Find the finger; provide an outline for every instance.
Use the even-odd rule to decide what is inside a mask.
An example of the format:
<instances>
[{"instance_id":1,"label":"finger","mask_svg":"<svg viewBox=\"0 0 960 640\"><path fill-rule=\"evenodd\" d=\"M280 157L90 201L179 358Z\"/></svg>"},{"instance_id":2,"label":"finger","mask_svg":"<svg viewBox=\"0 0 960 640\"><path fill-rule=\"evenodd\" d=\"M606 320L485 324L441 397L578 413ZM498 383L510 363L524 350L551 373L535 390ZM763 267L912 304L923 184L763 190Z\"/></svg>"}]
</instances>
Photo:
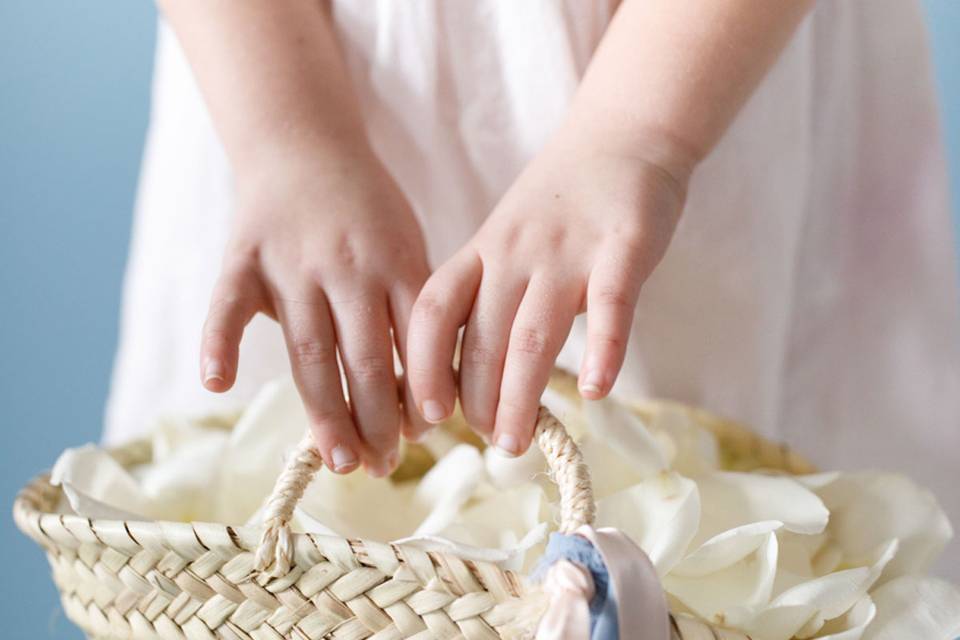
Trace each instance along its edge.
<instances>
[{"instance_id":1,"label":"finger","mask_svg":"<svg viewBox=\"0 0 960 640\"><path fill-rule=\"evenodd\" d=\"M459 330L469 315L482 272L482 266L479 258L472 249L466 249L455 256L428 279L414 305L411 315L407 346L407 376L417 408L427 421L437 424L453 412L456 394L455 380L452 365Z\"/></svg>"},{"instance_id":2,"label":"finger","mask_svg":"<svg viewBox=\"0 0 960 640\"><path fill-rule=\"evenodd\" d=\"M233 386L238 370L239 347L245 327L262 305L259 285L254 274L246 272L224 273L215 286L202 332L200 355L201 380L206 389L216 392L225 392Z\"/></svg>"},{"instance_id":3,"label":"finger","mask_svg":"<svg viewBox=\"0 0 960 640\"><path fill-rule=\"evenodd\" d=\"M459 397L466 420L476 431L489 436L494 426L504 363L512 325L525 291L526 281L518 278L512 279L505 273L487 269L484 273L468 322L465 326L460 358L459 379Z\"/></svg>"},{"instance_id":4,"label":"finger","mask_svg":"<svg viewBox=\"0 0 960 640\"><path fill-rule=\"evenodd\" d=\"M493 440L498 450L505 455L514 456L523 453L530 444L541 398L558 355L569 332L583 293L560 281L534 277L529 284L512 325L502 379Z\"/></svg>"},{"instance_id":5,"label":"finger","mask_svg":"<svg viewBox=\"0 0 960 640\"><path fill-rule=\"evenodd\" d=\"M581 395L588 399L598 399L606 396L610 391L623 364L642 278L630 267L631 261L625 256L619 259L614 254L597 263L590 276L587 294L587 343L581 367L578 384Z\"/></svg>"},{"instance_id":6,"label":"finger","mask_svg":"<svg viewBox=\"0 0 960 640\"><path fill-rule=\"evenodd\" d=\"M365 461L372 476L382 477L390 473L395 465L400 421L399 399L394 366L390 321L386 292L367 290L357 295L356 290L341 301L340 294L329 293L339 348L348 385L353 418L365 447Z\"/></svg>"},{"instance_id":7,"label":"finger","mask_svg":"<svg viewBox=\"0 0 960 640\"><path fill-rule=\"evenodd\" d=\"M359 465L362 446L343 394L338 365L335 335L327 302L320 290L307 289L275 302L286 343L294 379L304 404L316 443L326 465L338 473L347 473Z\"/></svg>"},{"instance_id":8,"label":"finger","mask_svg":"<svg viewBox=\"0 0 960 640\"><path fill-rule=\"evenodd\" d=\"M400 357L401 364L406 372L406 344L411 310L422 283L418 283L414 286L398 286L390 296L390 311L393 322L393 331L395 344ZM401 430L406 439L416 442L422 440L432 425L423 418L415 404L407 376L404 372L400 386L402 397L402 419Z\"/></svg>"}]
</instances>

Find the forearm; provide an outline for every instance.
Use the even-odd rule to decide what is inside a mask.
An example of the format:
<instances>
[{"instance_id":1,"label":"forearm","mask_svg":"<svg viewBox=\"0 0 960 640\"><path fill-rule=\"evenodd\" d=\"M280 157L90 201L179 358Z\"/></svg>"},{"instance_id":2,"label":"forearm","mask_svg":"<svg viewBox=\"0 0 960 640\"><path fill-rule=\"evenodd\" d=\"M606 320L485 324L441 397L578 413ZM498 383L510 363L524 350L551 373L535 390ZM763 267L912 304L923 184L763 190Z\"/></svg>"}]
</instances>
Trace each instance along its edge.
<instances>
[{"instance_id":1,"label":"forearm","mask_svg":"<svg viewBox=\"0 0 960 640\"><path fill-rule=\"evenodd\" d=\"M326 150L357 152L366 150L362 117L329 19L321 5L313 0L200 0L160 0L160 5L181 42L234 168L239 170L265 159Z\"/></svg>"},{"instance_id":2,"label":"forearm","mask_svg":"<svg viewBox=\"0 0 960 640\"><path fill-rule=\"evenodd\" d=\"M594 57L575 98L565 127L614 147L617 152L630 153L634 148L666 156L681 169L692 167L711 150L779 54L812 4L811 0L788 0L784 3L761 0L624 0Z\"/></svg>"}]
</instances>

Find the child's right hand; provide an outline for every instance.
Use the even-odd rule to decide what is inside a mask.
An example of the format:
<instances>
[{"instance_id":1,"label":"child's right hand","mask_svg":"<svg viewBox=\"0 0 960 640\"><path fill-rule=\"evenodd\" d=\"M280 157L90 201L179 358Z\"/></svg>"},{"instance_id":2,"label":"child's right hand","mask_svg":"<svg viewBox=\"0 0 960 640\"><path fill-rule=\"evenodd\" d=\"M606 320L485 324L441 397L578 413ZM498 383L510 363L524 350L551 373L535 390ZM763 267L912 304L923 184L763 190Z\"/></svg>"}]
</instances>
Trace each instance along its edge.
<instances>
[{"instance_id":1,"label":"child's right hand","mask_svg":"<svg viewBox=\"0 0 960 640\"><path fill-rule=\"evenodd\" d=\"M277 320L283 329L294 377L309 416L316 441L326 465L337 472L349 472L363 462L372 474L383 477L395 467L402 407L414 433L427 428L412 402L402 402L394 371L394 343L403 361L410 308L429 273L421 230L402 192L369 149L353 150L349 155L323 156L313 153L271 159L258 163L258 169L237 173L238 205L232 234L204 328L201 352L201 374L205 388L219 393L230 389L236 378L240 340L246 323L259 311ZM338 365L338 351L342 362L351 401L345 402Z\"/></svg>"}]
</instances>

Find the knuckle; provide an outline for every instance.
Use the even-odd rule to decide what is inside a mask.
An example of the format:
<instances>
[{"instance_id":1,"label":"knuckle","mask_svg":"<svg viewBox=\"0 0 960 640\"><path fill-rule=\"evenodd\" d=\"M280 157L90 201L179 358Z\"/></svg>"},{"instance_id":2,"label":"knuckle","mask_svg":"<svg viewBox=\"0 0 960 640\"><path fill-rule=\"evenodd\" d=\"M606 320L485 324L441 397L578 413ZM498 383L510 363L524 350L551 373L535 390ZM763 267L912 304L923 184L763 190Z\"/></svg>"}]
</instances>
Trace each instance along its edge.
<instances>
[{"instance_id":1,"label":"knuckle","mask_svg":"<svg viewBox=\"0 0 960 640\"><path fill-rule=\"evenodd\" d=\"M549 230L546 235L546 242L548 247L555 250L562 248L567 243L568 232L567 228L562 226L558 226Z\"/></svg>"},{"instance_id":2,"label":"knuckle","mask_svg":"<svg viewBox=\"0 0 960 640\"><path fill-rule=\"evenodd\" d=\"M627 249L642 250L649 244L649 237L647 232L643 225L638 223L617 225L611 237L622 247Z\"/></svg>"},{"instance_id":3,"label":"knuckle","mask_svg":"<svg viewBox=\"0 0 960 640\"><path fill-rule=\"evenodd\" d=\"M416 300L411 314L416 321L423 321L432 322L437 320L443 316L448 306L443 298L435 293L429 292L425 292Z\"/></svg>"},{"instance_id":4,"label":"knuckle","mask_svg":"<svg viewBox=\"0 0 960 640\"><path fill-rule=\"evenodd\" d=\"M303 367L327 365L335 363L336 359L336 350L334 346L317 339L309 338L295 339L290 346L290 353L296 365Z\"/></svg>"},{"instance_id":5,"label":"knuckle","mask_svg":"<svg viewBox=\"0 0 960 640\"><path fill-rule=\"evenodd\" d=\"M339 436L349 435L353 430L350 425L345 419L345 414L342 409L331 403L322 403L312 403L308 410L308 415L311 422L317 429L326 434L335 434Z\"/></svg>"},{"instance_id":6,"label":"knuckle","mask_svg":"<svg viewBox=\"0 0 960 640\"><path fill-rule=\"evenodd\" d=\"M623 274L628 275L639 265L644 261L651 252L652 246L652 239L650 233L632 226L623 226L611 231L610 241L606 245L607 249L606 256L610 263Z\"/></svg>"},{"instance_id":7,"label":"knuckle","mask_svg":"<svg viewBox=\"0 0 960 640\"><path fill-rule=\"evenodd\" d=\"M465 398L461 398L461 404L464 417L472 428L482 433L487 433L492 431L495 418L495 412L492 407L486 406L476 402L467 401Z\"/></svg>"},{"instance_id":8,"label":"knuckle","mask_svg":"<svg viewBox=\"0 0 960 640\"><path fill-rule=\"evenodd\" d=\"M242 306L244 302L244 298L230 288L216 293L211 299L208 316L213 319L222 319L237 312Z\"/></svg>"},{"instance_id":9,"label":"knuckle","mask_svg":"<svg viewBox=\"0 0 960 640\"><path fill-rule=\"evenodd\" d=\"M423 363L416 362L409 357L403 372L415 398L422 400L439 392L442 387L441 378L450 369L442 368L437 368L424 361Z\"/></svg>"},{"instance_id":10,"label":"knuckle","mask_svg":"<svg viewBox=\"0 0 960 640\"><path fill-rule=\"evenodd\" d=\"M604 286L606 287L600 287L596 294L596 299L598 303L619 309L632 309L634 305L633 302L624 290L618 287Z\"/></svg>"},{"instance_id":11,"label":"knuckle","mask_svg":"<svg viewBox=\"0 0 960 640\"><path fill-rule=\"evenodd\" d=\"M626 347L626 340L622 335L606 332L591 333L588 337L588 342L601 349L611 351L623 351Z\"/></svg>"},{"instance_id":12,"label":"knuckle","mask_svg":"<svg viewBox=\"0 0 960 640\"><path fill-rule=\"evenodd\" d=\"M496 418L498 423L509 428L526 427L528 422L532 422L531 411L532 408L529 402L518 396L508 395L501 398L498 405Z\"/></svg>"},{"instance_id":13,"label":"knuckle","mask_svg":"<svg viewBox=\"0 0 960 640\"><path fill-rule=\"evenodd\" d=\"M418 382L430 379L435 373L434 369L426 364L421 364L408 357L408 361L405 363L404 374L408 383L413 387L417 386Z\"/></svg>"},{"instance_id":14,"label":"knuckle","mask_svg":"<svg viewBox=\"0 0 960 640\"><path fill-rule=\"evenodd\" d=\"M544 356L550 353L552 349L552 341L548 333L541 328L526 326L521 326L514 329L512 335L511 342L517 352L534 356Z\"/></svg>"},{"instance_id":15,"label":"knuckle","mask_svg":"<svg viewBox=\"0 0 960 640\"><path fill-rule=\"evenodd\" d=\"M326 265L318 264L313 261L311 261L299 266L299 272L297 275L297 283L300 288L309 290L318 287L323 287L324 283L324 277L328 271Z\"/></svg>"},{"instance_id":16,"label":"knuckle","mask_svg":"<svg viewBox=\"0 0 960 640\"><path fill-rule=\"evenodd\" d=\"M393 361L381 356L366 356L356 358L351 364L351 369L353 374L358 381L366 383L383 383L392 381L394 376L393 365Z\"/></svg>"},{"instance_id":17,"label":"knuckle","mask_svg":"<svg viewBox=\"0 0 960 640\"><path fill-rule=\"evenodd\" d=\"M484 240L481 244L491 253L495 252L512 253L518 249L523 243L524 237L523 226L515 223L510 223L494 230L490 230L484 234Z\"/></svg>"},{"instance_id":18,"label":"knuckle","mask_svg":"<svg viewBox=\"0 0 960 640\"><path fill-rule=\"evenodd\" d=\"M361 431L363 435L363 440L373 448L379 450L388 450L393 448L399 435L400 425L400 417L398 413L391 416L385 416L368 424L361 425Z\"/></svg>"},{"instance_id":19,"label":"knuckle","mask_svg":"<svg viewBox=\"0 0 960 640\"><path fill-rule=\"evenodd\" d=\"M223 265L221 277L225 280L230 281L240 280L253 273L259 262L259 248L256 243L244 240L234 240L226 250Z\"/></svg>"},{"instance_id":20,"label":"knuckle","mask_svg":"<svg viewBox=\"0 0 960 640\"><path fill-rule=\"evenodd\" d=\"M251 292L258 288L259 278L255 265L248 261L231 260L223 268L214 288L214 298L222 298L236 300L246 299L250 297Z\"/></svg>"},{"instance_id":21,"label":"knuckle","mask_svg":"<svg viewBox=\"0 0 960 640\"><path fill-rule=\"evenodd\" d=\"M357 248L352 240L350 235L345 234L336 239L335 252L337 259L342 266L348 268L353 268L357 263L359 259Z\"/></svg>"},{"instance_id":22,"label":"knuckle","mask_svg":"<svg viewBox=\"0 0 960 640\"><path fill-rule=\"evenodd\" d=\"M209 322L204 328L202 335L204 343L210 346L220 346L230 343L233 337L233 334L222 327L209 325Z\"/></svg>"},{"instance_id":23,"label":"knuckle","mask_svg":"<svg viewBox=\"0 0 960 640\"><path fill-rule=\"evenodd\" d=\"M477 343L471 343L463 346L461 354L461 362L468 365L483 367L487 367L496 364L499 359L498 353L494 350Z\"/></svg>"}]
</instances>

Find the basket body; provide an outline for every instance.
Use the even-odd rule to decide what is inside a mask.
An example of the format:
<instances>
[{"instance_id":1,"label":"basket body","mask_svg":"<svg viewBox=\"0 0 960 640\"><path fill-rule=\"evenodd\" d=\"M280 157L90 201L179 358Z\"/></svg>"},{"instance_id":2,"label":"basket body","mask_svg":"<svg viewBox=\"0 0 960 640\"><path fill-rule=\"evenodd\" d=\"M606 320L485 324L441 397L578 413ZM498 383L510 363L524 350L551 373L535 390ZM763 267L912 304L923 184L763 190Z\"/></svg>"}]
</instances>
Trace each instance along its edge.
<instances>
[{"instance_id":1,"label":"basket body","mask_svg":"<svg viewBox=\"0 0 960 640\"><path fill-rule=\"evenodd\" d=\"M531 640L543 603L538 589L520 576L490 563L463 559L447 553L426 552L416 547L309 534L290 535L292 565L278 574L258 571L256 554L262 544L261 529L204 523L91 520L57 512L64 495L41 475L18 495L12 512L18 527L45 549L67 617L95 640L284 640L367 640L447 640ZM792 473L808 473L813 467L784 448L760 438L740 426L699 411L696 420L715 433L728 467L744 469L762 467ZM747 639L742 633L712 627L680 614L671 618L673 638L681 640ZM136 442L111 452L121 465L130 466L150 461L151 449L147 442ZM563 432L565 450L538 442L548 458L579 457L579 450ZM566 469L550 465L559 485L590 482ZM651 403L634 406L635 412L645 417L667 405ZM564 502L575 511L589 511L574 494Z\"/></svg>"},{"instance_id":2,"label":"basket body","mask_svg":"<svg viewBox=\"0 0 960 640\"><path fill-rule=\"evenodd\" d=\"M428 553L416 548L308 534L294 534L295 564L286 575L271 577L254 572L254 556L261 532L250 528L201 523L93 521L78 516L54 514L61 490L50 485L47 477L38 478L19 494L14 507L14 518L21 529L45 549L67 617L96 640L196 639L267 640L366 639L500 638L522 604L523 580L489 563L466 561L448 554Z\"/></svg>"}]
</instances>

